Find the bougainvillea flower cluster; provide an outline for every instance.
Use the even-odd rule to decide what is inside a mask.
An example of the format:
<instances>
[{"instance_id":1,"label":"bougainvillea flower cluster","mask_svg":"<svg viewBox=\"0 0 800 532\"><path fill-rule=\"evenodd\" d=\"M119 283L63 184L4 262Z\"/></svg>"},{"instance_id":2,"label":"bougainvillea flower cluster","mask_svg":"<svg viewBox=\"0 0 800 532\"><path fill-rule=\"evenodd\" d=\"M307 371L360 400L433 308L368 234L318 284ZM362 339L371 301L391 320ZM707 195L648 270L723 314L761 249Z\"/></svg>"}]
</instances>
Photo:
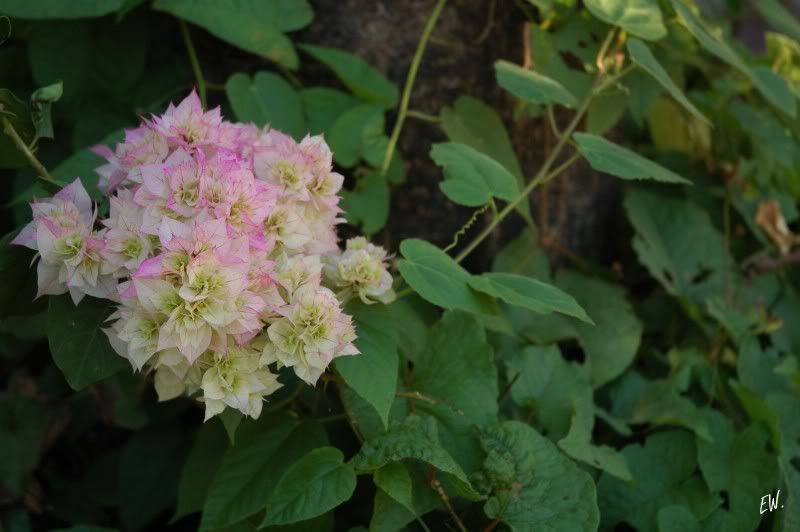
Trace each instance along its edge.
<instances>
[{"instance_id":1,"label":"bougainvillea flower cluster","mask_svg":"<svg viewBox=\"0 0 800 532\"><path fill-rule=\"evenodd\" d=\"M38 295L69 293L77 305L85 294L118 302L106 332L113 348L138 371L153 372L156 391L161 401L189 393L205 403L206 420L230 407L257 419L265 398L281 386L274 371L281 367L291 368L301 380L313 385L335 357L358 354L353 320L341 308L353 296L367 303L389 303L394 297L385 250L360 238L349 239L343 252L338 248L336 226L341 221L338 194L344 178L332 170L332 153L321 136L307 136L299 142L274 128L225 122L218 108L205 113L195 92L177 106L129 131L115 149L95 148L108 162L98 169L100 189L109 195L109 218L98 220L98 211L78 178L51 198L32 203L33 219L13 242L38 251Z\"/></svg>"}]
</instances>

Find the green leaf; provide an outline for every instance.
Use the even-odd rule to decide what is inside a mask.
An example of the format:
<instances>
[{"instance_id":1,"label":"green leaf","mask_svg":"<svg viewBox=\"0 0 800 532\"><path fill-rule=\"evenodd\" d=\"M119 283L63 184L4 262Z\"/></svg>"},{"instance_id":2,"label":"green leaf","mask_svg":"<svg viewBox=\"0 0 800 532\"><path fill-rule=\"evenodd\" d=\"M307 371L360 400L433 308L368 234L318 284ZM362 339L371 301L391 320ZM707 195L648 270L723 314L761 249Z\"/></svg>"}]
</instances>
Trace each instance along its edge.
<instances>
[{"instance_id":1,"label":"green leaf","mask_svg":"<svg viewBox=\"0 0 800 532\"><path fill-rule=\"evenodd\" d=\"M435 163L444 169L445 179L440 185L441 190L455 203L468 206L481 206L495 197L511 201L519 195L519 191L516 179L501 164L467 145L453 142L434 144L430 154Z\"/></svg>"},{"instance_id":2,"label":"green leaf","mask_svg":"<svg viewBox=\"0 0 800 532\"><path fill-rule=\"evenodd\" d=\"M142 397L143 379L141 374L135 374L131 372L122 371L103 381L101 385L108 390L109 398L113 405L113 419L114 425L131 430L143 429L148 423L148 414ZM40 319L44 322L45 317L41 315Z\"/></svg>"},{"instance_id":3,"label":"green leaf","mask_svg":"<svg viewBox=\"0 0 800 532\"><path fill-rule=\"evenodd\" d=\"M555 103L570 107L574 107L577 103L577 99L557 81L535 71L523 68L510 62L500 60L495 63L495 70L498 83L511 94L527 102L538 104L550 104Z\"/></svg>"},{"instance_id":4,"label":"green leaf","mask_svg":"<svg viewBox=\"0 0 800 532\"><path fill-rule=\"evenodd\" d=\"M766 399L766 405L769 409L769 413L777 419L777 426L780 433L780 439L776 446L773 442L773 448L780 449L780 468L787 488L785 508L785 514L783 518L784 530L794 530L800 522L800 473L797 469L797 465L800 460L800 419L797 415L798 394L796 389L792 392L775 391L769 394Z\"/></svg>"},{"instance_id":5,"label":"green leaf","mask_svg":"<svg viewBox=\"0 0 800 532\"><path fill-rule=\"evenodd\" d=\"M111 528L94 525L77 525L68 528L54 529L53 532L120 532L115 528Z\"/></svg>"},{"instance_id":6,"label":"green leaf","mask_svg":"<svg viewBox=\"0 0 800 532\"><path fill-rule=\"evenodd\" d=\"M768 67L763 65L754 67L752 71L753 82L769 102L789 116L795 118L797 110L797 98L791 87L785 78Z\"/></svg>"},{"instance_id":7,"label":"green leaf","mask_svg":"<svg viewBox=\"0 0 800 532\"><path fill-rule=\"evenodd\" d=\"M36 132L35 139L42 138L53 138L53 127L51 115L51 108L52 104L61 98L63 91L63 84L58 82L35 90L31 95L31 116L34 126Z\"/></svg>"},{"instance_id":8,"label":"green leaf","mask_svg":"<svg viewBox=\"0 0 800 532\"><path fill-rule=\"evenodd\" d=\"M28 107L8 89L0 88L0 114L7 119L23 141L28 145L33 141L36 131ZM27 160L19 150L8 135L3 132L0 136L0 168L18 168L28 165Z\"/></svg>"},{"instance_id":9,"label":"green leaf","mask_svg":"<svg viewBox=\"0 0 800 532\"><path fill-rule=\"evenodd\" d=\"M76 120L72 136L72 145L73 151L89 148L118 131L122 131L133 123L134 117L120 104L104 100L97 100L86 103L82 113Z\"/></svg>"},{"instance_id":10,"label":"green leaf","mask_svg":"<svg viewBox=\"0 0 800 532\"><path fill-rule=\"evenodd\" d=\"M725 276L732 263L724 248L722 236L712 224L707 212L689 201L642 189L629 189L624 204L628 217L636 232L633 244L640 261L671 295L685 297L699 304L703 303L708 297L724 293Z\"/></svg>"},{"instance_id":11,"label":"green leaf","mask_svg":"<svg viewBox=\"0 0 800 532\"><path fill-rule=\"evenodd\" d=\"M284 413L271 416L263 416L257 421L244 421L238 431L236 444L227 450L209 488L203 511L200 529L207 530L226 527L249 517L262 510L275 487L276 483L288 466L308 452L326 443L325 431L318 425L310 421L299 423Z\"/></svg>"},{"instance_id":12,"label":"green leaf","mask_svg":"<svg viewBox=\"0 0 800 532\"><path fill-rule=\"evenodd\" d=\"M154 429L136 432L127 441L121 452L117 485L119 500L125 502L120 508L120 520L125 530L137 531L143 529L162 512L174 506L182 458L186 452L183 435L180 427L176 426L169 429Z\"/></svg>"},{"instance_id":13,"label":"green leaf","mask_svg":"<svg viewBox=\"0 0 800 532\"><path fill-rule=\"evenodd\" d=\"M353 94L364 100L377 103L386 108L394 107L398 100L398 89L377 70L359 57L346 51L308 44L299 44L300 49L304 51L333 70L342 83L350 89Z\"/></svg>"},{"instance_id":14,"label":"green leaf","mask_svg":"<svg viewBox=\"0 0 800 532\"><path fill-rule=\"evenodd\" d=\"M595 18L587 15L584 11L573 10L572 14L565 17L557 30L553 31L552 27L545 30L534 24L529 26L526 38L530 47L532 64L536 66L537 71L560 82L571 94L580 100L588 97L592 87L592 77L586 70L593 70L600 43L598 39L590 38L586 36L601 36L608 31L607 26ZM581 65L567 64L566 57L575 57L580 61Z\"/></svg>"},{"instance_id":15,"label":"green leaf","mask_svg":"<svg viewBox=\"0 0 800 532\"><path fill-rule=\"evenodd\" d=\"M575 459L591 465L623 480L629 481L633 479L625 457L614 448L603 445L595 445L591 443L594 424L594 406L590 400L573 399L574 413L571 426L568 434L558 442L558 446L571 457Z\"/></svg>"},{"instance_id":16,"label":"green leaf","mask_svg":"<svg viewBox=\"0 0 800 532\"><path fill-rule=\"evenodd\" d=\"M548 14L553 8L553 0L528 0L529 3L535 6L539 9L542 16L543 17Z\"/></svg>"},{"instance_id":17,"label":"green leaf","mask_svg":"<svg viewBox=\"0 0 800 532\"><path fill-rule=\"evenodd\" d=\"M245 417L237 410L230 408L226 408L221 414L217 416L224 428L231 445L234 445L236 440L236 431Z\"/></svg>"},{"instance_id":18,"label":"green leaf","mask_svg":"<svg viewBox=\"0 0 800 532\"><path fill-rule=\"evenodd\" d=\"M151 28L146 19L148 11L142 10L134 16L112 23L98 24L92 27L92 54L89 65L92 88L103 90L121 101L123 108L127 111L134 109L131 92L140 80L146 83L143 79L148 63L152 33L155 25ZM148 80L156 81L157 73L148 69L147 74ZM170 81L181 83L180 79L171 69ZM124 69L118 67L125 64ZM128 120L133 120L132 115Z\"/></svg>"},{"instance_id":19,"label":"green leaf","mask_svg":"<svg viewBox=\"0 0 800 532\"><path fill-rule=\"evenodd\" d=\"M36 465L39 458L39 453L50 416L47 407L42 403L29 399L12 397L5 394L0 397L0 489L11 496L21 496L25 493L30 474Z\"/></svg>"},{"instance_id":20,"label":"green leaf","mask_svg":"<svg viewBox=\"0 0 800 532\"><path fill-rule=\"evenodd\" d=\"M219 423L204 423L196 435L193 443L182 469L177 494L177 503L173 521L190 514L201 511L205 502L209 487L225 454L228 444L228 438Z\"/></svg>"},{"instance_id":21,"label":"green leaf","mask_svg":"<svg viewBox=\"0 0 800 532\"><path fill-rule=\"evenodd\" d=\"M88 20L70 20L68 21L48 21L33 25L28 40L28 55L31 73L37 86L45 86L63 81L63 96L65 101L74 101L90 83L90 61L92 49L91 27Z\"/></svg>"},{"instance_id":22,"label":"green leaf","mask_svg":"<svg viewBox=\"0 0 800 532\"><path fill-rule=\"evenodd\" d=\"M390 411L396 394L399 359L397 350L396 325L387 306L371 306L358 302L348 306L348 311L355 319L357 335L356 346L362 354L351 357L342 357L335 360L335 367L344 380L357 394L374 407L381 419L385 428L388 428Z\"/></svg>"},{"instance_id":23,"label":"green leaf","mask_svg":"<svg viewBox=\"0 0 800 532\"><path fill-rule=\"evenodd\" d=\"M599 136L586 133L575 133L573 137L577 143L580 152L595 170L613 175L627 180L650 179L657 181L668 183L691 184L691 182L669 170L639 155L632 151L617 145Z\"/></svg>"},{"instance_id":24,"label":"green leaf","mask_svg":"<svg viewBox=\"0 0 800 532\"><path fill-rule=\"evenodd\" d=\"M496 426L483 430L480 435L481 444L487 454L483 474L492 491L483 508L488 517L503 522L513 531L542 530L555 531L593 531L597 529L599 518L595 488L592 478L559 452L552 442L527 425L516 421L506 421Z\"/></svg>"},{"instance_id":25,"label":"green leaf","mask_svg":"<svg viewBox=\"0 0 800 532\"><path fill-rule=\"evenodd\" d=\"M487 343L483 329L474 317L463 312L454 311L446 313L431 330L424 350L414 360L415 368L413 382L414 388L429 397L442 403L443 410L456 411L458 416L471 424L484 425L493 421L497 415L497 398L498 394L497 375L492 348ZM451 355L458 352L457 358Z\"/></svg>"},{"instance_id":26,"label":"green leaf","mask_svg":"<svg viewBox=\"0 0 800 532\"><path fill-rule=\"evenodd\" d=\"M338 117L351 108L358 104L358 100L351 95L338 90L326 87L303 88L299 92L303 106L303 111L309 134L317 134L328 133Z\"/></svg>"},{"instance_id":27,"label":"green leaf","mask_svg":"<svg viewBox=\"0 0 800 532\"><path fill-rule=\"evenodd\" d=\"M290 40L283 32L297 30L309 24L313 17L313 12L306 0L275 0L268 2L256 0L234 0L227 2L219 2L215 0L158 0L152 5L155 9L167 12L204 28L217 37L244 50L257 54L290 68L297 68L299 64L298 58Z\"/></svg>"},{"instance_id":28,"label":"green leaf","mask_svg":"<svg viewBox=\"0 0 800 532\"><path fill-rule=\"evenodd\" d=\"M568 294L554 286L525 276L507 273L486 273L469 279L469 285L474 289L502 299L509 304L526 308L535 312L542 314L557 312L574 317L589 324L594 325L592 320L575 300Z\"/></svg>"},{"instance_id":29,"label":"green leaf","mask_svg":"<svg viewBox=\"0 0 800 532\"><path fill-rule=\"evenodd\" d=\"M758 527L761 517L757 512L752 511L755 506L754 501L759 501L764 494L772 492L778 483L778 465L777 456L768 450L768 436L765 430L758 425L754 425L740 432L734 432L732 422L718 411L707 409L704 413L709 426L713 440L707 441L698 441L698 460L701 472L710 489L715 492L727 491L727 509L719 509L709 518L714 522L718 522L717 530L733 530L752 531Z\"/></svg>"},{"instance_id":30,"label":"green leaf","mask_svg":"<svg viewBox=\"0 0 800 532\"><path fill-rule=\"evenodd\" d=\"M800 23L794 14L793 14L777 0L758 0L750 3L761 15L769 24L774 29L790 37L796 41L800 41Z\"/></svg>"},{"instance_id":31,"label":"green leaf","mask_svg":"<svg viewBox=\"0 0 800 532\"><path fill-rule=\"evenodd\" d=\"M521 183L523 178L522 171L514 151L509 135L500 118L493 108L479 100L468 96L461 96L455 102L452 108L447 106L443 107L440 113L442 127L451 141L468 145L501 164Z\"/></svg>"},{"instance_id":32,"label":"green leaf","mask_svg":"<svg viewBox=\"0 0 800 532\"><path fill-rule=\"evenodd\" d=\"M631 96L630 92L619 87L612 87L595 96L590 103L589 107L586 114L586 131L597 135L601 135L605 133L615 126L623 117L628 106Z\"/></svg>"},{"instance_id":33,"label":"green leaf","mask_svg":"<svg viewBox=\"0 0 800 532\"><path fill-rule=\"evenodd\" d=\"M712 437L707 422L699 408L688 398L680 395L680 383L677 374L666 379L649 382L640 392L638 398L629 413L616 412L620 415L626 414L629 422L635 424L668 425L684 427L694 432L700 439L709 441Z\"/></svg>"},{"instance_id":34,"label":"green leaf","mask_svg":"<svg viewBox=\"0 0 800 532\"><path fill-rule=\"evenodd\" d=\"M394 484L387 486L388 479L384 476L383 485L378 489L374 499L372 516L369 528L370 532L395 532L402 529L416 518L420 517L441 505L441 499L426 478L428 466L421 463L417 464L405 464L401 462L392 462L376 471L372 478L377 479L380 472L390 469L397 471L399 466L406 470L411 482L411 510L396 500L394 496L405 497L405 494L399 494L397 489L403 489ZM392 495L383 490L384 485L394 491Z\"/></svg>"},{"instance_id":35,"label":"green leaf","mask_svg":"<svg viewBox=\"0 0 800 532\"><path fill-rule=\"evenodd\" d=\"M599 505L603 519L603 530L611 530L622 521L639 530L657 530L657 514L662 507L672 504L688 504L694 508L704 504L707 496L694 498L692 494L702 482L695 473L697 465L694 437L688 432L676 430L655 433L648 437L644 445L634 443L627 446L622 450L635 480L627 483L604 472L597 485Z\"/></svg>"},{"instance_id":36,"label":"green leaf","mask_svg":"<svg viewBox=\"0 0 800 532\"><path fill-rule=\"evenodd\" d=\"M389 215L390 193L388 184L378 171L371 171L358 179L355 189L351 191L345 190L341 191L342 200L340 206L345 212L345 217L349 223L360 226L364 234L373 235L382 229L385 225Z\"/></svg>"},{"instance_id":37,"label":"green leaf","mask_svg":"<svg viewBox=\"0 0 800 532\"><path fill-rule=\"evenodd\" d=\"M795 160L800 159L800 148L793 138L790 131L767 110L757 108L736 100L728 109L744 132L750 137L752 149L762 157L770 159L772 164L776 164L791 168L794 164Z\"/></svg>"},{"instance_id":38,"label":"green leaf","mask_svg":"<svg viewBox=\"0 0 800 532\"><path fill-rule=\"evenodd\" d=\"M535 233L529 229L520 231L518 237L505 245L499 252L494 259L492 267L493 271L527 276L541 279L548 282L551 280L550 267L545 251L538 245L538 229Z\"/></svg>"},{"instance_id":39,"label":"green leaf","mask_svg":"<svg viewBox=\"0 0 800 532\"><path fill-rule=\"evenodd\" d=\"M710 122L687 98L660 64L646 44L636 38L628 39L627 46L631 60L652 76L669 94L687 110L699 119L710 124Z\"/></svg>"},{"instance_id":40,"label":"green leaf","mask_svg":"<svg viewBox=\"0 0 800 532\"><path fill-rule=\"evenodd\" d=\"M2 7L2 13L14 18L27 19L62 19L99 17L116 11L122 7L124 0L76 0L66 3L56 0L47 0L36 2L30 2L26 0L4 0Z\"/></svg>"},{"instance_id":41,"label":"green leaf","mask_svg":"<svg viewBox=\"0 0 800 532\"><path fill-rule=\"evenodd\" d=\"M637 353L642 335L643 325L626 299L624 290L620 287L597 279L593 279L571 271L563 271L559 276L556 284L575 298L578 303L595 322L595 325L572 320L571 325L591 365L592 382L596 388L618 377L630 365Z\"/></svg>"},{"instance_id":42,"label":"green leaf","mask_svg":"<svg viewBox=\"0 0 800 532\"><path fill-rule=\"evenodd\" d=\"M662 86L650 75L642 69L631 71L626 77L625 83L629 92L628 103L628 108L632 117L639 128L644 126L652 108L659 99L662 92Z\"/></svg>"},{"instance_id":43,"label":"green leaf","mask_svg":"<svg viewBox=\"0 0 800 532\"><path fill-rule=\"evenodd\" d=\"M128 362L114 351L102 329L114 308L113 303L86 296L76 307L68 294L58 296L50 296L47 314L47 333L49 346L55 363L63 373L68 383L73 389L78 390L112 375L118 371L129 368Z\"/></svg>"},{"instance_id":44,"label":"green leaf","mask_svg":"<svg viewBox=\"0 0 800 532\"><path fill-rule=\"evenodd\" d=\"M369 439L376 435L384 433L386 428L382 420L373 406L360 397L355 391L343 382L339 388L340 398L344 407L349 414L355 431L365 439ZM406 400L396 396L390 410L389 421L390 426L398 424L406 417L408 409Z\"/></svg>"},{"instance_id":45,"label":"green leaf","mask_svg":"<svg viewBox=\"0 0 800 532\"><path fill-rule=\"evenodd\" d=\"M658 527L658 532L701 532L701 525L697 518L687 507L679 505L668 505L659 510L657 517Z\"/></svg>"},{"instance_id":46,"label":"green leaf","mask_svg":"<svg viewBox=\"0 0 800 532\"><path fill-rule=\"evenodd\" d=\"M291 524L316 517L336 507L350 498L356 486L356 475L351 467L343 463L344 456L340 450L330 447L323 447L311 451L288 468L275 487L266 505L266 515L260 526Z\"/></svg>"},{"instance_id":47,"label":"green leaf","mask_svg":"<svg viewBox=\"0 0 800 532\"><path fill-rule=\"evenodd\" d=\"M396 501L413 513L414 512L413 489L413 482L407 467L401 462L391 462L376 470L373 475L373 479L377 487Z\"/></svg>"},{"instance_id":48,"label":"green leaf","mask_svg":"<svg viewBox=\"0 0 800 532\"><path fill-rule=\"evenodd\" d=\"M99 177L95 170L107 161L95 153L89 147L75 153L60 163L51 172L54 178L65 185L73 181L76 177L80 178L91 198L98 201L105 198L105 194L97 188ZM113 151L116 144L123 140L124 132L120 130L112 133L101 140L99 144L110 146Z\"/></svg>"},{"instance_id":49,"label":"green leaf","mask_svg":"<svg viewBox=\"0 0 800 532\"><path fill-rule=\"evenodd\" d=\"M393 427L387 433L375 436L364 442L358 454L351 459L350 463L358 474L373 472L390 463L408 459L418 460L432 466L450 478L456 483L459 495L473 499L477 497L463 470L440 444L435 421L431 418L421 418L413 415L406 418L404 424Z\"/></svg>"},{"instance_id":50,"label":"green leaf","mask_svg":"<svg viewBox=\"0 0 800 532\"><path fill-rule=\"evenodd\" d=\"M336 163L346 168L352 167L367 154L370 142L374 141L374 133L378 131L383 132L384 118L384 111L380 106L373 104L359 104L342 113L335 121L331 127L328 136L328 140Z\"/></svg>"},{"instance_id":51,"label":"green leaf","mask_svg":"<svg viewBox=\"0 0 800 532\"><path fill-rule=\"evenodd\" d=\"M515 177L519 188L523 187L525 183L521 168L515 153L508 133L502 121L494 109L477 99L466 96L460 96L454 103L453 108L446 106L440 110L441 125L450 140L456 142L470 146L499 163ZM523 217L530 219L530 208L528 202L520 202L516 208Z\"/></svg>"},{"instance_id":52,"label":"green leaf","mask_svg":"<svg viewBox=\"0 0 800 532\"><path fill-rule=\"evenodd\" d=\"M492 347L487 342L485 332L474 316L458 311L446 312L438 323L431 328L425 347L414 359L413 389L426 397L428 401L416 401L416 408L432 415L440 422L440 438L443 446L468 474L479 468L481 457L479 445L475 437L474 427L494 423L498 414L497 398L499 394L496 364Z\"/></svg>"},{"instance_id":53,"label":"green leaf","mask_svg":"<svg viewBox=\"0 0 800 532\"><path fill-rule=\"evenodd\" d=\"M557 345L537 346L533 345L525 347L513 353L505 362L507 380L512 383L510 392L513 402L533 414L537 428L543 433L555 440L565 437L568 433L576 402L587 402L591 405L591 378L588 365L565 361Z\"/></svg>"},{"instance_id":54,"label":"green leaf","mask_svg":"<svg viewBox=\"0 0 800 532\"><path fill-rule=\"evenodd\" d=\"M585 5L593 15L609 24L618 26L633 35L648 40L657 40L663 38L667 33L662 18L662 14L658 4L658 0L585 0Z\"/></svg>"},{"instance_id":55,"label":"green leaf","mask_svg":"<svg viewBox=\"0 0 800 532\"><path fill-rule=\"evenodd\" d=\"M244 122L252 122L261 127L268 124L277 129L288 133L298 140L302 138L307 132L303 112L301 98L291 85L282 78L270 72L261 71L256 73L252 78L246 74L236 73L229 77L225 86L226 93L237 119Z\"/></svg>"},{"instance_id":56,"label":"green leaf","mask_svg":"<svg viewBox=\"0 0 800 532\"><path fill-rule=\"evenodd\" d=\"M398 261L398 269L407 283L424 299L436 305L450 309L458 309L481 314L492 314L492 308L490 302L485 295L473 291L469 286L470 274L439 248L428 242L417 239L405 239L399 247L404 258Z\"/></svg>"},{"instance_id":57,"label":"green leaf","mask_svg":"<svg viewBox=\"0 0 800 532\"><path fill-rule=\"evenodd\" d=\"M717 31L711 30L702 19L698 16L681 0L671 0L672 5L689 31L701 44L705 49L742 73L749 78L760 93L774 106L791 116L795 115L796 103L793 99L791 103L786 100L787 88L785 80L778 75L765 74L763 69L753 70L747 65Z\"/></svg>"}]
</instances>

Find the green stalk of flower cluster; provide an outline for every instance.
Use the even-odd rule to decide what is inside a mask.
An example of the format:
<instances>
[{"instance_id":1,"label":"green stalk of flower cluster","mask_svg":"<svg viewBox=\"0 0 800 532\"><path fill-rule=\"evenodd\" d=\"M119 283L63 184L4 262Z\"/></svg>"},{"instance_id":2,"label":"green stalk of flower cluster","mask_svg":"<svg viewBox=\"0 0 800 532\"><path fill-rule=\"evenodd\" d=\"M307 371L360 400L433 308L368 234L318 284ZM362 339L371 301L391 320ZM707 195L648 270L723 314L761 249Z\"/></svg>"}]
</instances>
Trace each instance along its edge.
<instances>
[{"instance_id":1,"label":"green stalk of flower cluster","mask_svg":"<svg viewBox=\"0 0 800 532\"><path fill-rule=\"evenodd\" d=\"M196 78L197 91L203 108L207 110L206 84L199 61L188 26L183 19L179 19L179 24L181 32L187 51L195 78Z\"/></svg>"}]
</instances>

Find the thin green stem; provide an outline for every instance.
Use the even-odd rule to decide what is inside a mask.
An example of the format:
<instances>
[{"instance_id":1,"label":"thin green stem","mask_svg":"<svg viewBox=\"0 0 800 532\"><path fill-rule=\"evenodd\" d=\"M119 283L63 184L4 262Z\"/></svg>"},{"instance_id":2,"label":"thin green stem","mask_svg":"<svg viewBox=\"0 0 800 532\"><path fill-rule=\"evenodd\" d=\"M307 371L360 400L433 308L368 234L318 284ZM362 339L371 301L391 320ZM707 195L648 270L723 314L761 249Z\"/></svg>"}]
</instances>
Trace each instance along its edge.
<instances>
[{"instance_id":1,"label":"thin green stem","mask_svg":"<svg viewBox=\"0 0 800 532\"><path fill-rule=\"evenodd\" d=\"M197 87L202 106L205 110L207 107L206 88L206 83L201 69L196 51L190 33L189 29L186 23L183 19L179 19L179 25L188 54L194 75L196 79Z\"/></svg>"},{"instance_id":2,"label":"thin green stem","mask_svg":"<svg viewBox=\"0 0 800 532\"><path fill-rule=\"evenodd\" d=\"M61 187L65 185L55 180L45 167L35 156L19 135L7 117L0 115L0 124L2 124L4 133L9 136L16 147L23 155L36 172L39 178L49 183Z\"/></svg>"},{"instance_id":3,"label":"thin green stem","mask_svg":"<svg viewBox=\"0 0 800 532\"><path fill-rule=\"evenodd\" d=\"M442 120L437 116L426 113L420 111L412 110L408 110L406 114L407 118L413 118L424 121L434 123L438 123Z\"/></svg>"},{"instance_id":4,"label":"thin green stem","mask_svg":"<svg viewBox=\"0 0 800 532\"><path fill-rule=\"evenodd\" d=\"M427 21L413 58L405 84L401 98L397 119L386 151L381 169L381 175L385 176L388 169L396 147L403 124L407 115L412 90L417 73L420 64L429 38L447 0L439 0L433 10Z\"/></svg>"},{"instance_id":5,"label":"thin green stem","mask_svg":"<svg viewBox=\"0 0 800 532\"><path fill-rule=\"evenodd\" d=\"M598 94L607 88L618 82L622 78L630 72L636 68L636 65L630 64L615 74L607 78L594 89L593 92L594 95Z\"/></svg>"},{"instance_id":6,"label":"thin green stem","mask_svg":"<svg viewBox=\"0 0 800 532\"><path fill-rule=\"evenodd\" d=\"M596 59L596 65L600 73L604 73L604 66L603 62L616 33L616 29L614 27L607 35L604 41L601 46Z\"/></svg>"},{"instance_id":7,"label":"thin green stem","mask_svg":"<svg viewBox=\"0 0 800 532\"><path fill-rule=\"evenodd\" d=\"M396 294L396 298L399 299L414 292L414 291L411 287L407 287L402 290L398 291Z\"/></svg>"},{"instance_id":8,"label":"thin green stem","mask_svg":"<svg viewBox=\"0 0 800 532\"><path fill-rule=\"evenodd\" d=\"M325 423L338 421L343 420L348 420L348 414L343 412L344 413L337 414L321 417L314 419L319 423Z\"/></svg>"},{"instance_id":9,"label":"thin green stem","mask_svg":"<svg viewBox=\"0 0 800 532\"><path fill-rule=\"evenodd\" d=\"M548 105L546 109L547 116L549 124L553 133L556 137L561 137L561 132L559 131L554 112L552 106Z\"/></svg>"},{"instance_id":10,"label":"thin green stem","mask_svg":"<svg viewBox=\"0 0 800 532\"><path fill-rule=\"evenodd\" d=\"M290 82L295 88L302 88L303 85L300 79L290 70L282 65L278 64L278 67L281 72Z\"/></svg>"},{"instance_id":11,"label":"thin green stem","mask_svg":"<svg viewBox=\"0 0 800 532\"><path fill-rule=\"evenodd\" d=\"M212 91L224 92L226 89L224 84L206 81L205 84L207 90Z\"/></svg>"},{"instance_id":12,"label":"thin green stem","mask_svg":"<svg viewBox=\"0 0 800 532\"><path fill-rule=\"evenodd\" d=\"M304 388L304 384L300 383L290 394L290 395L279 401L271 404L263 410L264 413L277 411L286 406L292 403L302 392Z\"/></svg>"}]
</instances>

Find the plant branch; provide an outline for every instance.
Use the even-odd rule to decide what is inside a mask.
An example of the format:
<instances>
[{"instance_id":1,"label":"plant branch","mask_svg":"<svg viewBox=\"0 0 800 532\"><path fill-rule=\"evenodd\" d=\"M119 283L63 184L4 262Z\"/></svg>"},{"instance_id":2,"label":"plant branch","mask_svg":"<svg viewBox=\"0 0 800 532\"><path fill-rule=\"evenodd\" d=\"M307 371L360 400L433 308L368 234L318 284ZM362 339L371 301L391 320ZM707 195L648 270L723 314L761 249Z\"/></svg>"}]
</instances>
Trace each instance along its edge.
<instances>
[{"instance_id":1,"label":"plant branch","mask_svg":"<svg viewBox=\"0 0 800 532\"><path fill-rule=\"evenodd\" d=\"M560 137L561 133L558 128L558 127L552 106L547 104L546 111L549 124L553 133L556 137Z\"/></svg>"},{"instance_id":2,"label":"plant branch","mask_svg":"<svg viewBox=\"0 0 800 532\"><path fill-rule=\"evenodd\" d=\"M557 143L536 175L516 198L505 206L486 228L455 257L456 262L461 262L491 234L495 228L521 202L538 186L559 174L577 160L577 154L551 172L550 170L566 145L570 142L573 132L578 128L594 97L626 75L634 67L630 65L612 75L605 77L602 72L598 74L591 90L582 101L572 120L560 136ZM615 30L612 30L606 38L597 59L598 64L600 64L614 36Z\"/></svg>"},{"instance_id":3,"label":"plant branch","mask_svg":"<svg viewBox=\"0 0 800 532\"><path fill-rule=\"evenodd\" d=\"M207 107L206 88L206 83L201 69L196 51L190 33L189 29L186 23L183 19L179 19L179 24L182 36L187 50L194 75L196 79L197 87L202 106L205 110Z\"/></svg>"},{"instance_id":4,"label":"plant branch","mask_svg":"<svg viewBox=\"0 0 800 532\"><path fill-rule=\"evenodd\" d=\"M61 187L64 185L58 182L47 170L43 164L36 158L34 154L19 135L7 117L0 115L0 123L3 127L3 131L12 141L18 150L22 153L41 179L51 184Z\"/></svg>"},{"instance_id":5,"label":"plant branch","mask_svg":"<svg viewBox=\"0 0 800 532\"><path fill-rule=\"evenodd\" d=\"M405 84L401 98L397 119L386 151L381 169L381 175L385 176L388 169L396 147L403 124L408 113L408 108L411 94L417 73L420 64L428 41L435 25L447 0L439 0L433 10L427 21L413 58Z\"/></svg>"},{"instance_id":6,"label":"plant branch","mask_svg":"<svg viewBox=\"0 0 800 532\"><path fill-rule=\"evenodd\" d=\"M414 110L408 110L406 114L407 118L413 118L424 121L434 123L438 123L442 121L438 116Z\"/></svg>"},{"instance_id":7,"label":"plant branch","mask_svg":"<svg viewBox=\"0 0 800 532\"><path fill-rule=\"evenodd\" d=\"M290 394L290 395L281 400L271 404L269 407L263 410L264 413L277 411L286 406L290 404L302 393L305 384L299 383L296 387Z\"/></svg>"},{"instance_id":8,"label":"plant branch","mask_svg":"<svg viewBox=\"0 0 800 532\"><path fill-rule=\"evenodd\" d=\"M783 269L790 266L794 266L800 264L800 249L791 253L777 257L773 257L768 255L764 255L754 259L751 263L752 268L758 273L765 273Z\"/></svg>"},{"instance_id":9,"label":"plant branch","mask_svg":"<svg viewBox=\"0 0 800 532\"><path fill-rule=\"evenodd\" d=\"M459 517L454 510L450 502L450 499L440 481L435 476L435 470L431 476L430 485L439 496L457 527L460 532L467 532L467 530Z\"/></svg>"},{"instance_id":10,"label":"plant branch","mask_svg":"<svg viewBox=\"0 0 800 532\"><path fill-rule=\"evenodd\" d=\"M562 135L548 158L542 166L537 174L516 198L505 206L485 229L455 258L456 262L461 262L486 238L490 235L496 226L511 213L518 204L522 201L541 183L548 180L562 172L578 158L572 157L557 167L554 172L549 172L558 156L566 145L571 135L579 125L587 109L592 98L592 93L584 99L575 116Z\"/></svg>"}]
</instances>

